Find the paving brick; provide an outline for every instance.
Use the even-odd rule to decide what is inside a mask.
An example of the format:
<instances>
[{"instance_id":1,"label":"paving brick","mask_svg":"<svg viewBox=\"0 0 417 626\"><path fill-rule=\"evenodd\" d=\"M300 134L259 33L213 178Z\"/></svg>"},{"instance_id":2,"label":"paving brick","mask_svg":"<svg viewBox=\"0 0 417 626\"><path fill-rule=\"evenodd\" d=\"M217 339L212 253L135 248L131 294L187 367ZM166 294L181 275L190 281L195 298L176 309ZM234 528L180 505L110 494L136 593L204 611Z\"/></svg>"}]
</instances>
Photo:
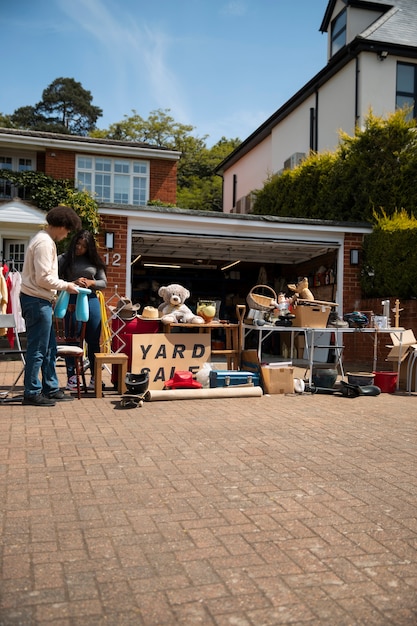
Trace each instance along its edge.
<instances>
[{"instance_id":1,"label":"paving brick","mask_svg":"<svg viewBox=\"0 0 417 626\"><path fill-rule=\"evenodd\" d=\"M90 394L72 402L41 409L14 403L0 404L1 589L0 624L6 626L176 626L232 626L325 625L414 626L417 622L417 442L415 396L399 393L353 399L321 394L263 396L259 398L150 402L141 408L121 410L117 393L107 391L99 401ZM14 368L0 364L0 390L15 380Z\"/></svg>"}]
</instances>

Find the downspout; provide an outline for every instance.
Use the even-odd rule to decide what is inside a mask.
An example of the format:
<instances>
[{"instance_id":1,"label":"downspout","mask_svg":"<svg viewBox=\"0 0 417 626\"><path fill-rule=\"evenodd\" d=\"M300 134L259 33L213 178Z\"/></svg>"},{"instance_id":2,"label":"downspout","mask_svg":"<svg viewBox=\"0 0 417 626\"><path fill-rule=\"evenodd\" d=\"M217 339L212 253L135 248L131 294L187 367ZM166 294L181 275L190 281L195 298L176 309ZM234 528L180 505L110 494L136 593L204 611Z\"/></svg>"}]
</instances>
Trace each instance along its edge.
<instances>
[{"instance_id":1,"label":"downspout","mask_svg":"<svg viewBox=\"0 0 417 626\"><path fill-rule=\"evenodd\" d=\"M315 106L310 108L310 126L309 124L310 129L309 146L310 152L317 152L318 146L318 90L315 93Z\"/></svg>"},{"instance_id":2,"label":"downspout","mask_svg":"<svg viewBox=\"0 0 417 626\"><path fill-rule=\"evenodd\" d=\"M355 113L354 128L356 129L359 119L359 76L360 72L359 63L359 58L357 55L355 58Z\"/></svg>"}]
</instances>

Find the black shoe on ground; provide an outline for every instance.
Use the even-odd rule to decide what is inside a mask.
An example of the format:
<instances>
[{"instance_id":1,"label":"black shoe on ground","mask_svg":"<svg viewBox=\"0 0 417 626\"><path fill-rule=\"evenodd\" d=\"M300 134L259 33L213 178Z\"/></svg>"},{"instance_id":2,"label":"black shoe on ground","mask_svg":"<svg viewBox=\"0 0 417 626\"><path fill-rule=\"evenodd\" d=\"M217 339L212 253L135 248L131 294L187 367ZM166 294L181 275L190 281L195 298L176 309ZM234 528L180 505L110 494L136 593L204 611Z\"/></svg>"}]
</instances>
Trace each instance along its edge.
<instances>
[{"instance_id":1,"label":"black shoe on ground","mask_svg":"<svg viewBox=\"0 0 417 626\"><path fill-rule=\"evenodd\" d=\"M46 397L42 394L38 394L30 396L24 396L22 401L22 405L41 406L55 406L56 402L55 400Z\"/></svg>"},{"instance_id":2,"label":"black shoe on ground","mask_svg":"<svg viewBox=\"0 0 417 626\"><path fill-rule=\"evenodd\" d=\"M58 390L58 391L49 395L48 398L54 401L59 401L57 402L66 401L73 401L74 399L71 395L67 394L65 394L63 390Z\"/></svg>"}]
</instances>

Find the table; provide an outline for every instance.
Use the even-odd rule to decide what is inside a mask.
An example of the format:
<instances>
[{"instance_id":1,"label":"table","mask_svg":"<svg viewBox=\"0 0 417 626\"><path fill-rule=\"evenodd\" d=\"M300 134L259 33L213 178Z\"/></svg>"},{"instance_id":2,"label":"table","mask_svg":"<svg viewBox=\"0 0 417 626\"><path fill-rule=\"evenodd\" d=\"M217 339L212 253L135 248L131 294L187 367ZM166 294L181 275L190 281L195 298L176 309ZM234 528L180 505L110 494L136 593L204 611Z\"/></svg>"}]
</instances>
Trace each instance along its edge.
<instances>
[{"instance_id":1,"label":"table","mask_svg":"<svg viewBox=\"0 0 417 626\"><path fill-rule=\"evenodd\" d=\"M205 333L209 332L211 334L213 330L222 330L225 334L225 348L219 349L211 349L211 355L226 356L227 369L232 370L238 370L240 366L241 344L239 334L240 324L236 323L229 323L211 322L202 324L182 323L172 323L164 325L164 329L166 333L170 333L173 328L184 329L192 329L197 332Z\"/></svg>"},{"instance_id":2,"label":"table","mask_svg":"<svg viewBox=\"0 0 417 626\"><path fill-rule=\"evenodd\" d=\"M305 345L308 357L307 361L306 372L309 371L309 377L308 381L311 386L312 382L312 373L314 361L314 352L316 347L315 340L317 334L329 333L334 334L336 341L331 347L335 352L336 358L336 367L338 365L343 379L345 375L343 367L343 346L342 342L344 334L360 334L369 335L373 340L373 353L372 357L373 365L373 371L375 371L377 366L377 360L378 340L381 335L387 335L394 334L398 341L399 345L399 352L397 366L397 390L399 387L399 379L402 351L402 342L405 328L389 328L385 329L373 328L339 328L335 327L317 328L273 326L266 325L262 326L249 325L243 323L242 344L243 349L246 338L250 332L258 332L258 345L257 350L259 362L262 362L262 343L273 333L291 333L291 349L290 354L294 353L294 339L296 335L302 333L305 339Z\"/></svg>"}]
</instances>

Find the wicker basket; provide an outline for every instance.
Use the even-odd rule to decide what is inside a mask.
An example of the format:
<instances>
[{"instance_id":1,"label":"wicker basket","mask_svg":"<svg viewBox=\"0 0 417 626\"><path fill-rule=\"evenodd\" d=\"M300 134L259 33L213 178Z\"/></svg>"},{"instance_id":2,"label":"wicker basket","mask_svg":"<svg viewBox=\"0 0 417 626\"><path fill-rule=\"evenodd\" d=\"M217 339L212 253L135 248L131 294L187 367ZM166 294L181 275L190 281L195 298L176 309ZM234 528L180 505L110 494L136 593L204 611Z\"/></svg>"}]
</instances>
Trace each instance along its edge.
<instances>
[{"instance_id":1,"label":"wicker basket","mask_svg":"<svg viewBox=\"0 0 417 626\"><path fill-rule=\"evenodd\" d=\"M275 292L272 288L267 285L257 285L252 288L247 297L247 302L250 308L255 310L268 311L274 308L275 304L277 301L277 296Z\"/></svg>"}]
</instances>

